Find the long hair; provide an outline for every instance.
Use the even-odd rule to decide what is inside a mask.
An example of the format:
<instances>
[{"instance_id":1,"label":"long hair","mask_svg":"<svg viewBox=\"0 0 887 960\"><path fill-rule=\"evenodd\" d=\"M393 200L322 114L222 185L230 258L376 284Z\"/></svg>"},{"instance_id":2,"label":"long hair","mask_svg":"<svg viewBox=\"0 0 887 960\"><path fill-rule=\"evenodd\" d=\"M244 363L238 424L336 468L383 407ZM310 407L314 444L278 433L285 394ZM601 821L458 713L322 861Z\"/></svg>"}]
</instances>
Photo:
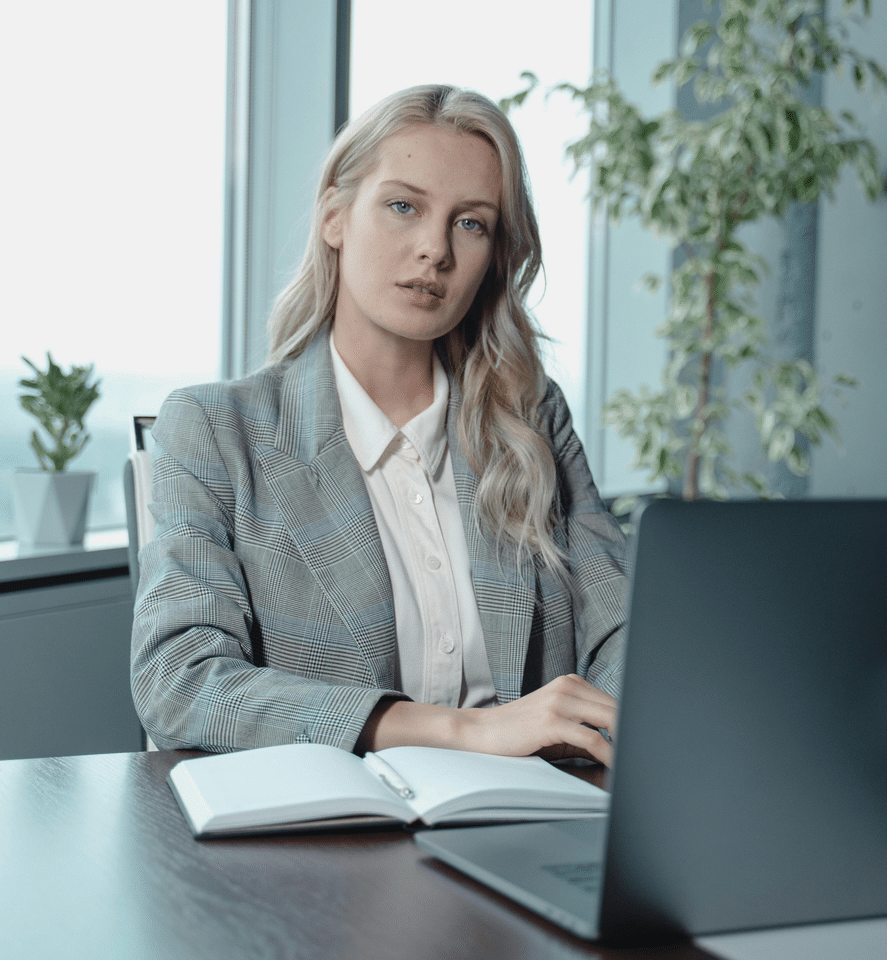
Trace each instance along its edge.
<instances>
[{"instance_id":1,"label":"long hair","mask_svg":"<svg viewBox=\"0 0 887 960\"><path fill-rule=\"evenodd\" d=\"M334 316L338 286L338 254L322 238L321 229L334 186L337 204L348 207L375 160L379 146L389 136L412 124L429 124L483 137L496 151L502 168L503 198L494 240L494 258L470 309L458 327L442 338L442 355L462 394L457 431L469 463L480 479L476 502L482 524L492 531L499 542L510 541L521 552L537 553L561 578L565 573L563 557L554 540L556 471L550 444L537 427L537 409L547 386L537 346L540 335L525 307L527 294L541 267L541 247L521 149L511 124L494 103L478 93L448 86L429 85L410 88L388 97L343 129L333 142L321 174L306 252L296 275L275 301L269 320L270 362L297 355Z\"/></svg>"}]
</instances>

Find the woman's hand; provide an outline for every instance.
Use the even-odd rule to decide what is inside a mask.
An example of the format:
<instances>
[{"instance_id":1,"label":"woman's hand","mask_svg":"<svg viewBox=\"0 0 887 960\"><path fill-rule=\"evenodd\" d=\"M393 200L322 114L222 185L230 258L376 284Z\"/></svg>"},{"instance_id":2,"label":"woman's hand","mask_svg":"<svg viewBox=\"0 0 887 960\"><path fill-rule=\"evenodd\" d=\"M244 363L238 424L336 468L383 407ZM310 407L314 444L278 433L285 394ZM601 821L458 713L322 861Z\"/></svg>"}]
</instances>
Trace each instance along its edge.
<instances>
[{"instance_id":1,"label":"woman's hand","mask_svg":"<svg viewBox=\"0 0 887 960\"><path fill-rule=\"evenodd\" d=\"M613 744L598 730L604 730L615 740L617 700L573 673L557 678L538 690L510 703L487 709L457 709L404 701L384 701L376 707L364 728L358 744L358 750L375 750L398 745L423 745L515 756L539 755L550 760L578 757L594 760L611 765Z\"/></svg>"},{"instance_id":2,"label":"woman's hand","mask_svg":"<svg viewBox=\"0 0 887 960\"><path fill-rule=\"evenodd\" d=\"M557 678L541 688L519 699L495 708L459 711L463 716L465 745L460 748L507 755L520 756L536 754L550 760L578 757L595 760L610 765L612 758L612 743L598 730L605 729L611 738L615 736L617 701L607 693L598 689L577 675L571 674Z\"/></svg>"}]
</instances>

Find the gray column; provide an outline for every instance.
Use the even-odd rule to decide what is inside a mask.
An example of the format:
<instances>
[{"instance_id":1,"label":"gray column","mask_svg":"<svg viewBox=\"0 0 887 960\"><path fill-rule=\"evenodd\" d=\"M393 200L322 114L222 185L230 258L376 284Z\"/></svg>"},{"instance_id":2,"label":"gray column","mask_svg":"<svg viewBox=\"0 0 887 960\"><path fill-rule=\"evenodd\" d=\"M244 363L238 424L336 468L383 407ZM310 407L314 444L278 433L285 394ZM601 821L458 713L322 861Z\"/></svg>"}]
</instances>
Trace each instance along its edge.
<instances>
[{"instance_id":1,"label":"gray column","mask_svg":"<svg viewBox=\"0 0 887 960\"><path fill-rule=\"evenodd\" d=\"M828 442L813 452L809 493L819 497L887 497L887 191L872 205L865 200L851 172L846 171L836 190L835 199L820 202L818 230L815 348L818 370L826 378L846 371L859 379L859 389L849 391L846 406L833 402L829 408L837 420L842 440L840 447ZM887 100L857 91L848 75L841 80L828 78L823 93L824 105L833 112L850 108L865 125L865 133L879 148L883 172L887 179ZM851 39L864 54L887 68L887 4L875 2L864 29L852 28ZM839 13L840 0L828 0L827 11Z\"/></svg>"},{"instance_id":2,"label":"gray column","mask_svg":"<svg viewBox=\"0 0 887 960\"><path fill-rule=\"evenodd\" d=\"M329 0L295 3L288 0L232 0L230 21L229 118L226 182L226 275L224 295L223 376L236 377L260 367L267 352L265 326L272 301L294 271L304 248L319 167L335 131L336 109L337 1Z\"/></svg>"},{"instance_id":3,"label":"gray column","mask_svg":"<svg viewBox=\"0 0 887 960\"><path fill-rule=\"evenodd\" d=\"M665 357L664 345L653 333L667 313L667 283L653 296L640 286L640 278L649 271L666 277L671 267L669 248L632 219L615 226L600 216L592 221L589 249L589 290L588 383L585 445L594 478L605 497L648 490L644 473L628 469L634 454L630 443L619 438L613 429L602 427L601 413L604 402L616 389L636 389L643 383L658 385ZM617 80L626 96L648 114L658 113L675 103L672 85L652 86L649 79L657 64L673 57L676 49L676 0L596 0L593 69L605 69Z\"/></svg>"}]
</instances>

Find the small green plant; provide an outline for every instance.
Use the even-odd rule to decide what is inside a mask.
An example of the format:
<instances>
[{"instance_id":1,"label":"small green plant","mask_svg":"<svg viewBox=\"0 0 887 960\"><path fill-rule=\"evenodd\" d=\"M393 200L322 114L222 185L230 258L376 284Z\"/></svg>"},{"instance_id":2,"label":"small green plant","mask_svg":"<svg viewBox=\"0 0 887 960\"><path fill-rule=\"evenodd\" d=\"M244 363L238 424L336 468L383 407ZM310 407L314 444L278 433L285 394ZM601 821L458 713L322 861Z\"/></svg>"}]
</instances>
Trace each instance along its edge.
<instances>
[{"instance_id":1,"label":"small green plant","mask_svg":"<svg viewBox=\"0 0 887 960\"><path fill-rule=\"evenodd\" d=\"M718 22L700 21L685 32L678 57L657 67L652 83L690 84L708 119L688 120L675 109L645 119L607 74L595 77L587 88L563 83L554 88L573 97L588 115L588 134L566 148L578 168L592 168L592 201L616 222L631 216L672 245L674 267L669 277L670 309L657 333L668 345L661 385L614 393L604 408L605 421L636 446L635 467L646 470L651 484L664 481L685 499L724 498L742 487L761 497L771 494L765 475L735 466L724 424L730 416L751 416L769 462L784 462L796 476L809 471L808 448L837 433L834 421L823 405L825 396L856 383L845 375L824 384L808 360L776 357L767 342L765 321L756 311L754 294L767 265L744 241L743 225L784 214L791 204L814 204L822 195L831 196L844 167L854 168L867 199L874 201L884 190L877 151L852 112L834 113L811 101L810 88L818 75L849 73L858 88L887 89L887 74L876 62L861 55L848 42L847 22L859 5L867 17L871 0L844 0L842 13L826 18L821 0L720 0ZM521 104L539 81L529 72L522 75L528 87L502 103L504 110ZM742 367L745 386L737 398L727 390L731 374ZM642 279L652 291L663 279L650 274Z\"/></svg>"},{"instance_id":2,"label":"small green plant","mask_svg":"<svg viewBox=\"0 0 887 960\"><path fill-rule=\"evenodd\" d=\"M23 393L19 399L21 407L36 418L53 443L47 447L35 429L31 434L30 443L42 470L52 472L63 472L70 461L80 453L90 437L84 426L84 420L89 409L100 396L100 380L90 382L93 372L93 365L72 367L66 374L54 361L47 351L47 370L42 370L26 357L21 358L34 372L33 377L20 379L19 386L30 392Z\"/></svg>"}]
</instances>

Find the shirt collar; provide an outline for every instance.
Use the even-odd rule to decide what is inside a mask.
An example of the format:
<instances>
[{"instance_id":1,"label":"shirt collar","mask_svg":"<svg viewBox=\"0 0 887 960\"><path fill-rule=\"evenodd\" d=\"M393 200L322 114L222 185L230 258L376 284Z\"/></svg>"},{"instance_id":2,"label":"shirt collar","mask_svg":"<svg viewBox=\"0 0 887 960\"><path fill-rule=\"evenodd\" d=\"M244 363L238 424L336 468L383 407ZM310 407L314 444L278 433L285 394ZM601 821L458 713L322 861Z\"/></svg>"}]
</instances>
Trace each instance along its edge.
<instances>
[{"instance_id":1,"label":"shirt collar","mask_svg":"<svg viewBox=\"0 0 887 960\"><path fill-rule=\"evenodd\" d=\"M431 405L415 417L399 430L372 400L353 375L339 355L330 333L329 342L334 376L339 397L345 434L359 464L366 473L376 466L394 439L402 435L406 437L416 450L423 466L430 475L435 475L447 449L446 418L449 396L449 381L438 355L433 351L433 370L434 398Z\"/></svg>"}]
</instances>

